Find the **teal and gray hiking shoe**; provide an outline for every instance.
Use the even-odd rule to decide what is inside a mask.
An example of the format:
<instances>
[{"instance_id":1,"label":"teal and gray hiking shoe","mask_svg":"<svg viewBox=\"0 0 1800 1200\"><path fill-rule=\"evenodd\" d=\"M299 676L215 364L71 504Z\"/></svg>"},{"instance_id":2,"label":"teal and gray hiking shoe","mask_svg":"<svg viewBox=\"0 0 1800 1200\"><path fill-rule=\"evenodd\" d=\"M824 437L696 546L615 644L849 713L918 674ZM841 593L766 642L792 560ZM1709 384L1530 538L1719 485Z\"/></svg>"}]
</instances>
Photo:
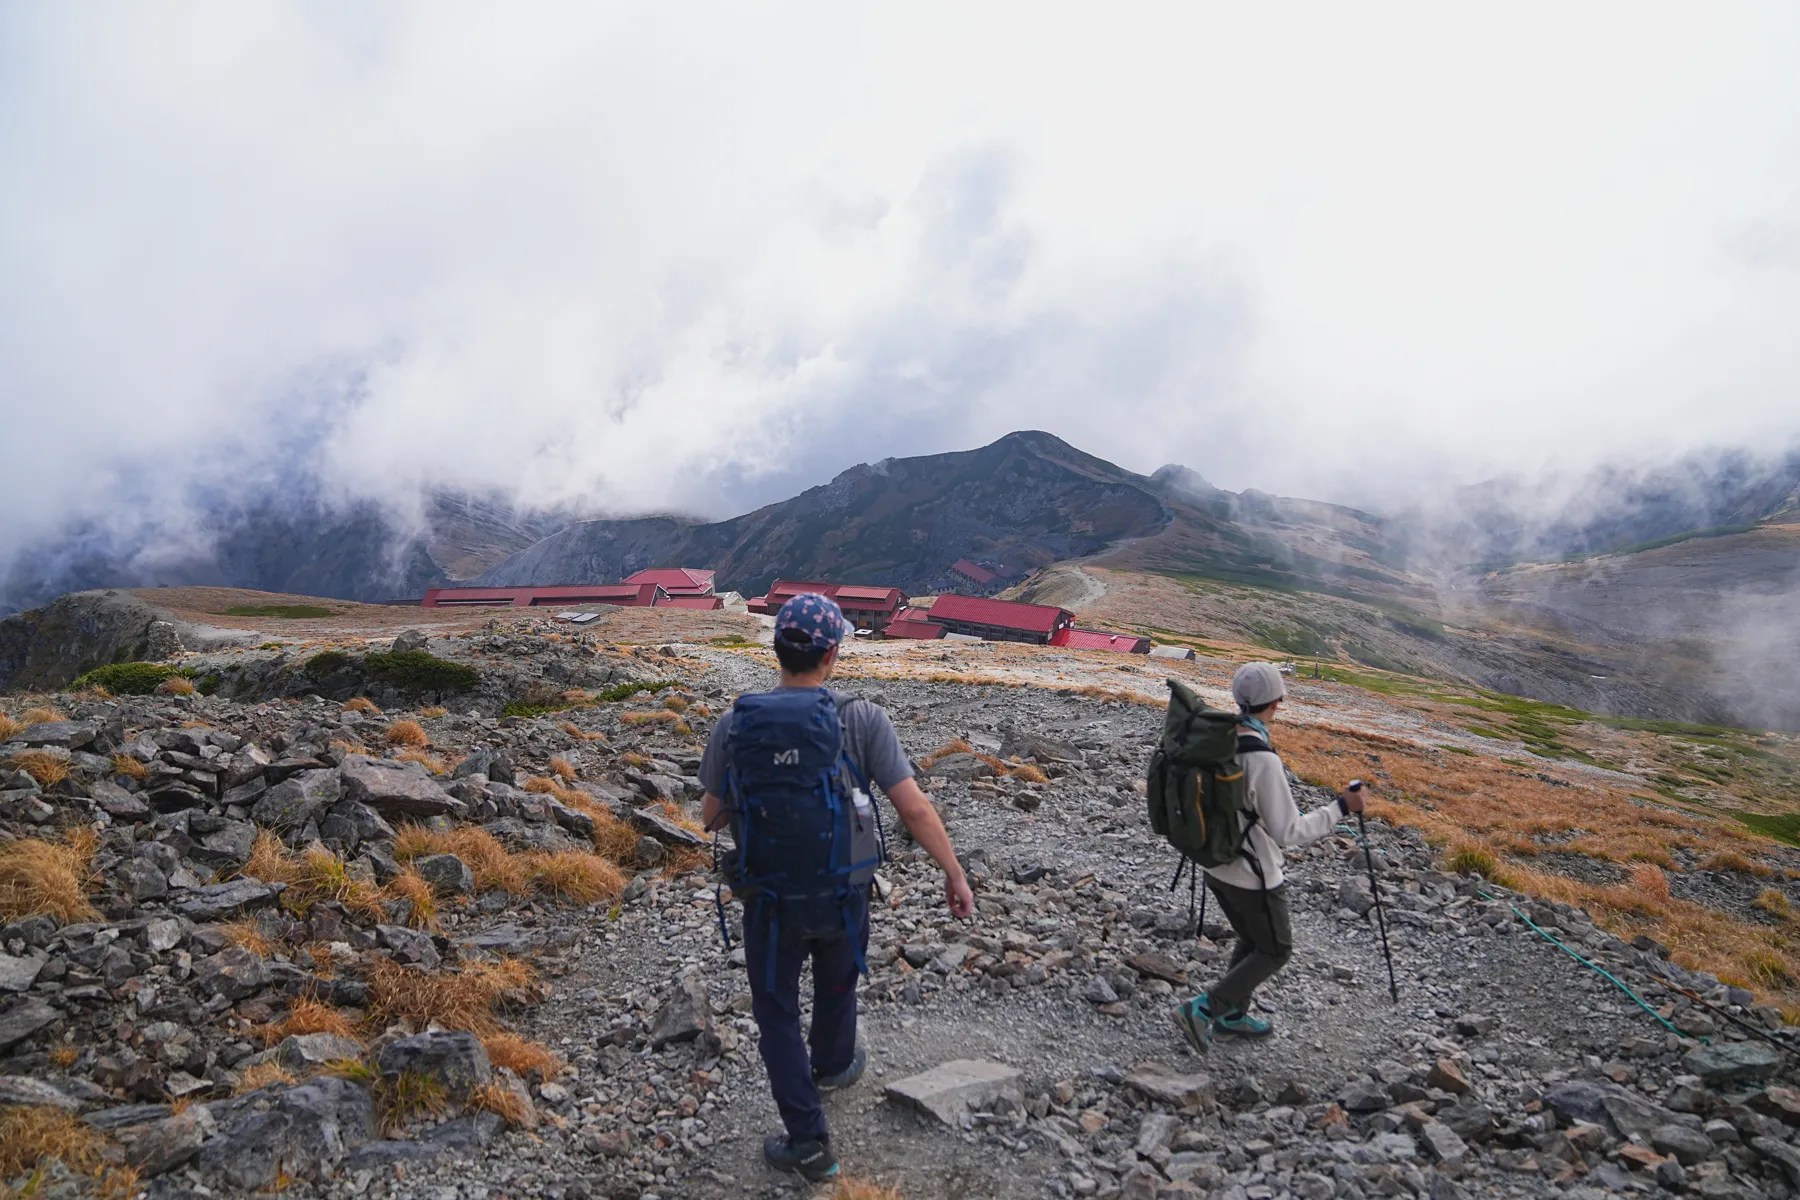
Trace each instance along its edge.
<instances>
[{"instance_id":1,"label":"teal and gray hiking shoe","mask_svg":"<svg viewBox=\"0 0 1800 1200\"><path fill-rule=\"evenodd\" d=\"M1186 1041L1196 1054L1205 1054L1211 1045L1213 1019L1208 1004L1206 995L1202 993L1177 1006L1173 1014L1174 1021Z\"/></svg>"},{"instance_id":2,"label":"teal and gray hiking shoe","mask_svg":"<svg viewBox=\"0 0 1800 1200\"><path fill-rule=\"evenodd\" d=\"M776 1169L797 1172L810 1182L819 1182L836 1176L839 1172L839 1166L828 1144L820 1141L795 1141L785 1135L767 1135L764 1144L765 1160Z\"/></svg>"},{"instance_id":3,"label":"teal and gray hiking shoe","mask_svg":"<svg viewBox=\"0 0 1800 1200\"><path fill-rule=\"evenodd\" d=\"M1218 1032L1248 1038L1260 1038L1268 1036L1272 1033L1272 1023L1250 1015L1245 1009L1230 1013L1220 1014L1213 1019L1212 1026Z\"/></svg>"}]
</instances>

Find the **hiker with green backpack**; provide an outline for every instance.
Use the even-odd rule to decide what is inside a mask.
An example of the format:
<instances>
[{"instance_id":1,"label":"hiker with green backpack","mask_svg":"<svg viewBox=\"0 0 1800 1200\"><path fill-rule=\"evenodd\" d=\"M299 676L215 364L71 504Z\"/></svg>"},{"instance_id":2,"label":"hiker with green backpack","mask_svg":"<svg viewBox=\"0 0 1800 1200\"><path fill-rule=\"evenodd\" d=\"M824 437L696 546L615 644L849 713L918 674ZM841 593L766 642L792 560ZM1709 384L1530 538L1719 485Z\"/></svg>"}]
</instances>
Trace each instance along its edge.
<instances>
[{"instance_id":1,"label":"hiker with green backpack","mask_svg":"<svg viewBox=\"0 0 1800 1200\"><path fill-rule=\"evenodd\" d=\"M1152 757L1147 780L1150 822L1183 856L1185 865L1203 870L1207 885L1237 936L1228 971L1213 987L1176 1007L1175 1024L1196 1052L1205 1053L1216 1033L1258 1038L1273 1032L1270 1023L1249 1013L1253 991L1288 963L1293 940L1281 849L1303 847L1330 835L1342 817L1364 809L1360 790L1342 793L1333 804L1301 814L1267 728L1286 696L1282 676L1272 664L1259 662L1242 665L1233 676L1232 691L1238 713L1210 709L1187 684L1170 679L1171 698L1161 742Z\"/></svg>"}]
</instances>

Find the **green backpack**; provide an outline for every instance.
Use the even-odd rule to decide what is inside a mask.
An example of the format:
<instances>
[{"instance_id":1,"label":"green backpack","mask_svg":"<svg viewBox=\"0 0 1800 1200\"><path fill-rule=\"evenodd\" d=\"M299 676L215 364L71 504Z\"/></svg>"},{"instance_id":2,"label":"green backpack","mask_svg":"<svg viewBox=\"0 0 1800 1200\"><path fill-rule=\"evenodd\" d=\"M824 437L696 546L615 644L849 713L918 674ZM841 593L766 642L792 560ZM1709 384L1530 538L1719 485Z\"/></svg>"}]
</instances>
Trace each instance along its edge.
<instances>
[{"instance_id":1,"label":"green backpack","mask_svg":"<svg viewBox=\"0 0 1800 1200\"><path fill-rule=\"evenodd\" d=\"M1150 761L1147 776L1147 795L1150 826L1189 861L1202 867L1218 867L1237 860L1244 854L1247 837L1256 815L1245 810L1250 802L1246 772L1239 760L1241 719L1236 713L1212 709L1186 684L1169 678L1171 696L1161 740ZM1264 744L1253 736L1249 739L1259 750Z\"/></svg>"}]
</instances>

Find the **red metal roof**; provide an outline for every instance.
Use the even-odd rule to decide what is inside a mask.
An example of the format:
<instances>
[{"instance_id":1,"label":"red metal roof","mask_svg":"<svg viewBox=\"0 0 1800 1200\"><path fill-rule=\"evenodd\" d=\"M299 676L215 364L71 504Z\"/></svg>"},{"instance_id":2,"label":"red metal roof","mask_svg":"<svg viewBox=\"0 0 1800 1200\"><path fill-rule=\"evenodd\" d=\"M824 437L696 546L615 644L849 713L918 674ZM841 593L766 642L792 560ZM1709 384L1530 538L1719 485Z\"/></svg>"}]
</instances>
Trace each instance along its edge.
<instances>
[{"instance_id":1,"label":"red metal roof","mask_svg":"<svg viewBox=\"0 0 1800 1200\"><path fill-rule=\"evenodd\" d=\"M985 585L997 578L996 574L965 558L952 564L951 570L964 576L981 585Z\"/></svg>"},{"instance_id":2,"label":"red metal roof","mask_svg":"<svg viewBox=\"0 0 1800 1200\"><path fill-rule=\"evenodd\" d=\"M1051 640L1051 644L1071 648L1104 650L1127 653L1149 653L1149 638L1134 635L1069 627L1058 632Z\"/></svg>"},{"instance_id":3,"label":"red metal roof","mask_svg":"<svg viewBox=\"0 0 1800 1200\"><path fill-rule=\"evenodd\" d=\"M935 621L951 621L1000 627L1049 635L1073 617L1071 613L1056 607L963 596L951 593L937 597L930 610L930 618Z\"/></svg>"},{"instance_id":4,"label":"red metal roof","mask_svg":"<svg viewBox=\"0 0 1800 1200\"><path fill-rule=\"evenodd\" d=\"M873 605L888 608L894 608L904 603L906 596L900 589L891 587L842 586L837 588L833 597L840 605L863 608Z\"/></svg>"},{"instance_id":5,"label":"red metal roof","mask_svg":"<svg viewBox=\"0 0 1800 1200\"><path fill-rule=\"evenodd\" d=\"M720 597L712 595L673 595L657 599L654 603L654 607L714 610L724 608L724 602Z\"/></svg>"},{"instance_id":6,"label":"red metal roof","mask_svg":"<svg viewBox=\"0 0 1800 1200\"><path fill-rule=\"evenodd\" d=\"M654 582L635 585L618 584L509 588L436 588L428 590L421 602L422 607L483 606L497 607L504 606L519 607L597 603L648 607L668 595Z\"/></svg>"},{"instance_id":7,"label":"red metal roof","mask_svg":"<svg viewBox=\"0 0 1800 1200\"><path fill-rule=\"evenodd\" d=\"M696 595L709 595L713 593L715 572L710 570L683 568L658 568L638 571L621 582L628 585L651 583L659 585L672 596L685 594Z\"/></svg>"}]
</instances>

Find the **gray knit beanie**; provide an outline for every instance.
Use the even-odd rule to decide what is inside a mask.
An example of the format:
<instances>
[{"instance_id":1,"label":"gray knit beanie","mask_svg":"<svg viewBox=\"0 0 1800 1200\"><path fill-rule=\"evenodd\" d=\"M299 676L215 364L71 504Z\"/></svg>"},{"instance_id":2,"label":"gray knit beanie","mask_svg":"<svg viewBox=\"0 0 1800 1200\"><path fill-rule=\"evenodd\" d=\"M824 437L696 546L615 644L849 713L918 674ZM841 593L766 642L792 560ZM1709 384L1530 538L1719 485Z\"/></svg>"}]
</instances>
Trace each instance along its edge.
<instances>
[{"instance_id":1,"label":"gray knit beanie","mask_svg":"<svg viewBox=\"0 0 1800 1200\"><path fill-rule=\"evenodd\" d=\"M1285 686L1281 674L1274 665L1266 662L1251 662L1243 665L1236 670L1232 682L1232 696L1242 710L1249 711L1263 707L1272 702L1285 699Z\"/></svg>"}]
</instances>

